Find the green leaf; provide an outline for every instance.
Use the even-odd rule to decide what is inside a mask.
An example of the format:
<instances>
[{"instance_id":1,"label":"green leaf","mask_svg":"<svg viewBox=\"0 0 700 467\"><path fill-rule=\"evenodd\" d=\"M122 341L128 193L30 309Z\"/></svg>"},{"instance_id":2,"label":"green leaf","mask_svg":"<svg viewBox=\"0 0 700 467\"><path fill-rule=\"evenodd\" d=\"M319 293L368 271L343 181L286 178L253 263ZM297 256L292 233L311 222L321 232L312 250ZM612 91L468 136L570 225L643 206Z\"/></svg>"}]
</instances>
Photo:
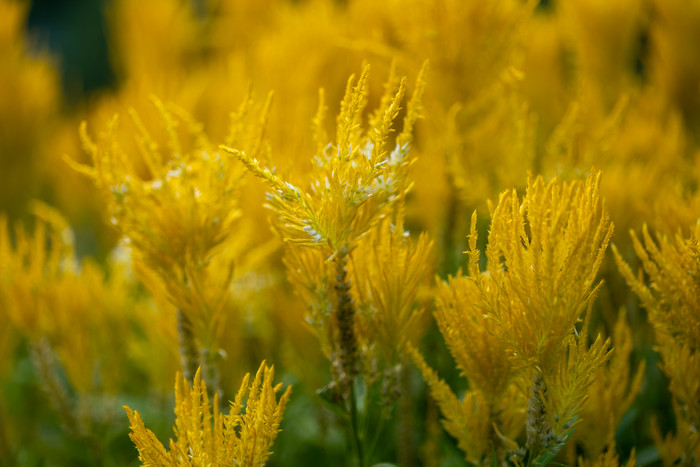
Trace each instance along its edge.
<instances>
[{"instance_id":1,"label":"green leaf","mask_svg":"<svg viewBox=\"0 0 700 467\"><path fill-rule=\"evenodd\" d=\"M554 458L568 442L574 431L574 426L566 434L565 439L561 442L555 444L548 450L541 454L534 460L533 465L538 466L546 466L550 464ZM572 420L572 424L574 424L579 416L575 416Z\"/></svg>"}]
</instances>

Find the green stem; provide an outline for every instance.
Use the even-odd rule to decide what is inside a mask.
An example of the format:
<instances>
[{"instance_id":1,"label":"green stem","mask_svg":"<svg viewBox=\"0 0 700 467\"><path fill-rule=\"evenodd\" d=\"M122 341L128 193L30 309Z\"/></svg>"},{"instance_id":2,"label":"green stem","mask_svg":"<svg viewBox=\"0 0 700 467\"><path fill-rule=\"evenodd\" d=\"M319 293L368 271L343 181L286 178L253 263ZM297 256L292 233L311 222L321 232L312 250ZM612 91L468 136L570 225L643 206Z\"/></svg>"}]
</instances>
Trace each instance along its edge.
<instances>
[{"instance_id":1,"label":"green stem","mask_svg":"<svg viewBox=\"0 0 700 467\"><path fill-rule=\"evenodd\" d=\"M215 353L213 358L209 347L204 347L201 352L202 358L202 377L205 381L207 386L207 391L212 398L216 394L218 394L220 398L223 397L220 381L220 377L216 360L217 353Z\"/></svg>"},{"instance_id":2,"label":"green stem","mask_svg":"<svg viewBox=\"0 0 700 467\"><path fill-rule=\"evenodd\" d=\"M358 467L364 467L366 463L363 441L363 434L360 427L358 412L358 401L355 381L359 371L358 346L355 331L355 306L351 291L351 285L347 272L348 246L343 246L337 250L335 259L336 267L336 280L335 287L337 294L336 318L338 326L341 374L338 382L341 393L350 405L349 410L352 436L358 459Z\"/></svg>"},{"instance_id":3,"label":"green stem","mask_svg":"<svg viewBox=\"0 0 700 467\"><path fill-rule=\"evenodd\" d=\"M79 435L81 431L79 421L75 415L74 407L67 389L58 374L54 357L53 352L47 339L45 338L33 343L31 349L34 362L42 389L67 430L74 435Z\"/></svg>"},{"instance_id":4,"label":"green stem","mask_svg":"<svg viewBox=\"0 0 700 467\"><path fill-rule=\"evenodd\" d=\"M554 433L547 418L547 414L544 399L547 394L547 388L541 373L537 372L534 378L531 394L528 403L526 425L526 446L528 450L528 466L533 465L533 462L542 452L550 447L555 438Z\"/></svg>"},{"instance_id":5,"label":"green stem","mask_svg":"<svg viewBox=\"0 0 700 467\"><path fill-rule=\"evenodd\" d=\"M367 451L367 455L369 459L371 459L375 451L384 427L385 422L389 415L387 407L383 407L381 410L380 418L375 428L375 432L373 433L372 438Z\"/></svg>"},{"instance_id":6,"label":"green stem","mask_svg":"<svg viewBox=\"0 0 700 467\"><path fill-rule=\"evenodd\" d=\"M410 373L407 370L407 366L402 364L400 370L398 377L401 390L398 396L396 403L398 410L396 413L397 417L397 431L396 435L397 441L398 465L403 466L415 465L416 461L416 453L415 444L413 441L413 434L415 431L414 411L413 410L414 404Z\"/></svg>"},{"instance_id":7,"label":"green stem","mask_svg":"<svg viewBox=\"0 0 700 467\"><path fill-rule=\"evenodd\" d=\"M355 333L355 324L354 320L355 310L354 301L350 292L351 285L347 273L348 247L341 247L338 251L335 259L336 265L336 281L335 286L337 294L337 300L336 317L338 325L339 339L340 359L342 374L340 378L341 387L344 391L352 388L354 379L359 372L357 339Z\"/></svg>"},{"instance_id":8,"label":"green stem","mask_svg":"<svg viewBox=\"0 0 700 467\"><path fill-rule=\"evenodd\" d=\"M199 366L199 353L192 328L191 322L181 309L177 309L177 327L179 338L179 343L181 358L183 372L183 376L188 380L192 380Z\"/></svg>"},{"instance_id":9,"label":"green stem","mask_svg":"<svg viewBox=\"0 0 700 467\"><path fill-rule=\"evenodd\" d=\"M366 465L363 447L363 438L360 432L359 426L357 406L357 397L354 382L351 382L350 387L350 413L352 434L358 460L358 466L363 467Z\"/></svg>"}]
</instances>

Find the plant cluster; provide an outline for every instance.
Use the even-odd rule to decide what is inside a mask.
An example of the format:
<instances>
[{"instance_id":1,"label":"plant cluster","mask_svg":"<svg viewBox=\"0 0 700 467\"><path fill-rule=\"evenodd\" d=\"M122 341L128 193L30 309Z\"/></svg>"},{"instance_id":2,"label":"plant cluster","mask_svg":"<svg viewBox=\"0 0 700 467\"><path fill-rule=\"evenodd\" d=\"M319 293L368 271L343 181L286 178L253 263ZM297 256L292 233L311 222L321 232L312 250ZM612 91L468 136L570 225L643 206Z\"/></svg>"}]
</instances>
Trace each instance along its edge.
<instances>
[{"instance_id":1,"label":"plant cluster","mask_svg":"<svg viewBox=\"0 0 700 467\"><path fill-rule=\"evenodd\" d=\"M232 465L619 466L698 465L700 457L700 61L700 4L679 0L569 1L273 0L168 0L103 2L115 86L70 102L58 78L62 57L49 55L23 25L35 6L21 0L0 0L0 365L0 465Z\"/></svg>"}]
</instances>

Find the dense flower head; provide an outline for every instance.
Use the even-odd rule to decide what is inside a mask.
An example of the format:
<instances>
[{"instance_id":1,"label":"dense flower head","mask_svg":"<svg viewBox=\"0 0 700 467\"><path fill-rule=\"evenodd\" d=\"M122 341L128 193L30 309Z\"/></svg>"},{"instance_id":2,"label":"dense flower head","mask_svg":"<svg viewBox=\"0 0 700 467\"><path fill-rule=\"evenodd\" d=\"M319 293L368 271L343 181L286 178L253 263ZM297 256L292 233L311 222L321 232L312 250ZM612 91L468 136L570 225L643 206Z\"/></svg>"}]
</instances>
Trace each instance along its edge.
<instances>
[{"instance_id":1,"label":"dense flower head","mask_svg":"<svg viewBox=\"0 0 700 467\"><path fill-rule=\"evenodd\" d=\"M352 246L387 214L390 207L411 185L405 179L412 160L408 155L413 125L420 115L420 100L424 85L424 69L419 78L407 111L402 133L395 138L394 149L389 148L392 125L397 117L406 88L405 79L399 80L392 74L388 80L380 106L370 118L368 131L364 131L361 122L367 99L369 66L366 66L355 83L355 76L350 76L337 120L336 142L327 143L323 126L325 105L321 91L318 111L314 124L318 153L314 156L315 166L308 180L308 188L285 181L268 168L264 168L253 155L235 149L223 148L240 159L250 171L267 182L273 190L268 197L268 204L278 217L276 225L285 240L296 244L320 247L327 246L336 251Z\"/></svg>"},{"instance_id":2,"label":"dense flower head","mask_svg":"<svg viewBox=\"0 0 700 467\"><path fill-rule=\"evenodd\" d=\"M685 238L679 233L674 237L661 236L655 241L645 225L642 233L643 242L632 232L634 248L648 279L635 275L615 248L614 252L620 271L649 313L650 320L655 329L659 353L663 361L661 367L670 380L669 388L674 397L673 404L679 427L677 437L663 437L655 428L655 441L663 459L668 463L682 461L690 464L700 458L700 437L697 430L700 425L700 325L700 304L698 300L700 261L700 222L690 229L690 235Z\"/></svg>"},{"instance_id":3,"label":"dense flower head","mask_svg":"<svg viewBox=\"0 0 700 467\"><path fill-rule=\"evenodd\" d=\"M5 217L0 222L0 258L3 304L6 314L14 321L15 325L33 338L37 339L51 328L46 313L47 304L40 293L46 291L45 287L59 283L66 277L74 275L76 264L73 248L65 220L59 216L53 220L59 225L52 225L45 220L38 219L32 232L27 232L21 223L11 230ZM43 205L38 204L47 211L55 213Z\"/></svg>"},{"instance_id":4,"label":"dense flower head","mask_svg":"<svg viewBox=\"0 0 700 467\"><path fill-rule=\"evenodd\" d=\"M615 451L615 432L623 416L632 405L640 390L644 377L645 365L643 361L636 369L630 364L634 349L633 336L624 312L620 312L611 336L614 343L614 350L608 364L598 369L594 375L583 410L567 452L572 463L576 456L575 451L577 447L585 453L588 460L604 456L606 449L608 453Z\"/></svg>"},{"instance_id":5,"label":"dense flower head","mask_svg":"<svg viewBox=\"0 0 700 467\"><path fill-rule=\"evenodd\" d=\"M175 440L171 439L167 450L160 442L151 430L146 428L139 413L125 406L131 425L131 438L138 449L142 465L167 466L218 465L237 465L249 467L258 467L264 465L271 453L272 445L279 431L280 422L291 393L290 385L278 399L276 394L282 389L282 384L273 385L274 369L263 362L251 382L249 373L245 376L227 414L221 413L219 407L218 394L214 395L213 405L209 400L205 383L197 370L192 386L178 375L175 386L175 411L176 419L174 428Z\"/></svg>"},{"instance_id":6,"label":"dense flower head","mask_svg":"<svg viewBox=\"0 0 700 467\"><path fill-rule=\"evenodd\" d=\"M520 201L515 191L504 192L493 210L486 254L486 270L482 272L479 265L480 253L477 247L476 212L472 217L469 240L469 278L459 274L442 284L436 298L436 320L461 373L469 382L469 390L461 402L415 350L413 355L443 413L448 431L459 440L468 460L482 465L511 458L520 463L526 454L514 439L525 424L527 457L542 464L551 460L567 443L584 405L593 376L610 357L610 341L598 336L589 347L588 334L592 304L598 286L594 283L612 228L598 193L600 173L594 172L584 181L560 182L555 179L545 184L541 177L530 179L525 197ZM460 419L460 404L483 406L482 413L468 415L487 422L488 429L476 430L471 421ZM485 439L475 444L466 443L461 427L467 432L480 431ZM582 325L577 327L583 313L587 313ZM484 450L484 446L492 446L492 451ZM626 385L626 375L620 375Z\"/></svg>"},{"instance_id":7,"label":"dense flower head","mask_svg":"<svg viewBox=\"0 0 700 467\"><path fill-rule=\"evenodd\" d=\"M349 397L352 381L364 365L369 381L374 379L372 367L377 348L390 368L396 365L408 342L416 332L419 315L413 305L415 294L428 269L421 265L430 250L427 236L420 239L415 250L409 240L404 240L403 217L405 196L411 186L407 176L413 161L408 155L415 123L421 116L426 67L424 63L413 93L406 106L402 131L393 137L395 122L399 114L406 90L406 80L398 78L392 68L378 107L369 117L366 130L362 122L367 103L369 66L365 66L356 82L354 75L349 78L338 116L335 142L328 142L324 124L326 108L322 89L318 110L312 124L316 153L313 158L314 166L303 183L291 184L245 151L222 146L224 150L236 156L248 170L261 179L272 189L267 195L267 206L275 213L274 226L287 245L286 262L291 280L307 303L309 317L325 354L332 363L333 385L342 397ZM383 268L408 266L407 274L376 278ZM372 258L368 249L375 248L374 261L365 262L364 258ZM379 244L390 256L376 254ZM385 221L391 217L395 222L393 226ZM401 266L389 261L405 261Z\"/></svg>"},{"instance_id":8,"label":"dense flower head","mask_svg":"<svg viewBox=\"0 0 700 467\"><path fill-rule=\"evenodd\" d=\"M122 352L118 334L130 332L129 315L122 312L121 307L139 307L130 294L130 284L117 269L108 278L96 263L90 260L78 261L75 254L72 233L65 219L51 207L40 202L33 202L36 215L34 230L27 232L19 223L12 232L4 219L0 219L0 302L7 327L33 344L44 342L60 359L71 386L80 393L89 393L97 390L116 391L123 382L122 370L129 357Z\"/></svg>"},{"instance_id":9,"label":"dense flower head","mask_svg":"<svg viewBox=\"0 0 700 467\"><path fill-rule=\"evenodd\" d=\"M94 167L76 166L82 171L94 178L99 188L107 197L111 221L130 242L149 267L161 273L183 269L188 265L202 265L210 259L214 250L231 236L233 223L239 215L236 193L242 172L226 155L219 152L207 139L200 126L185 113L179 110L180 120L159 101L154 99L154 104L159 111L168 136L166 156L135 113L131 113L139 154L128 154L122 147L117 131L118 120L115 118L97 143L90 140L84 125L81 131L84 147L93 159ZM179 124L185 124L192 149L185 148L175 127ZM139 157L142 157L148 173L139 173L138 165Z\"/></svg>"},{"instance_id":10,"label":"dense flower head","mask_svg":"<svg viewBox=\"0 0 700 467\"><path fill-rule=\"evenodd\" d=\"M401 219L395 224L388 217L378 227L360 241L352 262L350 274L355 284L355 297L359 310L358 326L360 338L363 344L373 350L376 348L384 361L390 366L400 363L409 344L415 343L423 330L423 309L417 305L418 297L426 286L431 272L429 261L431 255L432 243L425 233L415 240L405 231Z\"/></svg>"},{"instance_id":11,"label":"dense flower head","mask_svg":"<svg viewBox=\"0 0 700 467\"><path fill-rule=\"evenodd\" d=\"M493 212L486 254L487 264L486 274L478 274L478 251L476 247L475 219L472 221L470 269L491 314L497 325L498 332L515 359L523 363L538 365L544 370L560 358L574 334L574 328L582 314L590 307L600 285L594 282L612 231L612 225L599 194L600 172L590 174L585 181L560 182L553 180L545 184L542 178L530 179L525 197L520 201L515 191L504 192Z\"/></svg>"},{"instance_id":12,"label":"dense flower head","mask_svg":"<svg viewBox=\"0 0 700 467\"><path fill-rule=\"evenodd\" d=\"M498 400L506 389L513 381L516 373L503 342L496 334L492 320L484 313L485 303L479 298L479 289L472 279L459 274L441 283L436 298L435 317L440 329L462 375L469 379L471 388L477 388L488 398Z\"/></svg>"},{"instance_id":13,"label":"dense flower head","mask_svg":"<svg viewBox=\"0 0 700 467\"><path fill-rule=\"evenodd\" d=\"M251 226L240 222L239 200L243 169L232 156L219 150L208 138L201 124L180 107L165 104L153 96L152 102L159 127L150 129L135 111L130 111L131 129L120 129L118 117L114 117L107 129L95 143L88 135L85 123L80 130L85 151L91 156L93 166L80 165L67 158L68 163L78 171L91 177L105 199L111 222L123 237L122 242L131 249L135 273L155 296L165 296L168 303L177 307L182 330L194 335L186 341L199 341L196 345L217 352L227 312L231 307L230 289L234 279L234 263L246 263L244 255L261 254L257 244L245 235ZM226 142L246 149L255 154L266 152L266 146L261 129L269 104L269 100L258 112L249 92L238 109L232 113ZM193 347L183 358L187 360L198 360ZM151 134L157 131L164 136L164 143ZM196 369L195 363L190 363L191 373Z\"/></svg>"},{"instance_id":14,"label":"dense flower head","mask_svg":"<svg viewBox=\"0 0 700 467\"><path fill-rule=\"evenodd\" d=\"M696 224L691 230L689 238L683 238L679 233L673 237L662 236L655 242L647 227L643 228L641 241L632 231L633 246L645 271L649 276L649 286L638 279L624 262L616 248L614 251L620 270L651 314L652 323L660 334L665 334L694 351L700 350L700 304L697 299L700 288L698 273L700 269L700 224Z\"/></svg>"}]
</instances>

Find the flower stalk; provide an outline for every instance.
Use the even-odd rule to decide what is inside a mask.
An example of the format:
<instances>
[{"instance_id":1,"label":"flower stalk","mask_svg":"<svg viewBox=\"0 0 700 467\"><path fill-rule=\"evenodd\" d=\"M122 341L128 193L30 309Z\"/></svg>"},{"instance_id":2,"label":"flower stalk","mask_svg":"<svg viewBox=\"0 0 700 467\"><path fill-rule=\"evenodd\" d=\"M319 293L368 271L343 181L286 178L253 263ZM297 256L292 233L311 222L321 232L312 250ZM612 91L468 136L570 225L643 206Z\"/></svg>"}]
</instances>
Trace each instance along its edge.
<instances>
[{"instance_id":1,"label":"flower stalk","mask_svg":"<svg viewBox=\"0 0 700 467\"><path fill-rule=\"evenodd\" d=\"M185 314L182 309L177 309L177 327L182 368L185 379L190 380L193 378L199 365L199 353L194 334L192 330L192 323Z\"/></svg>"},{"instance_id":2,"label":"flower stalk","mask_svg":"<svg viewBox=\"0 0 700 467\"><path fill-rule=\"evenodd\" d=\"M343 246L338 252L335 259L336 273L336 280L335 287L337 294L337 300L336 317L338 325L340 357L340 366L342 370L339 382L343 390L348 387L352 390L353 382L359 370L357 338L355 332L355 306L351 291L351 285L347 270L348 248Z\"/></svg>"},{"instance_id":3,"label":"flower stalk","mask_svg":"<svg viewBox=\"0 0 700 467\"><path fill-rule=\"evenodd\" d=\"M555 437L554 431L549 423L545 402L547 395L547 388L540 372L535 375L531 389L531 395L528 401L526 427L526 447L530 454L530 458L536 457L536 454L545 450L550 447Z\"/></svg>"}]
</instances>

